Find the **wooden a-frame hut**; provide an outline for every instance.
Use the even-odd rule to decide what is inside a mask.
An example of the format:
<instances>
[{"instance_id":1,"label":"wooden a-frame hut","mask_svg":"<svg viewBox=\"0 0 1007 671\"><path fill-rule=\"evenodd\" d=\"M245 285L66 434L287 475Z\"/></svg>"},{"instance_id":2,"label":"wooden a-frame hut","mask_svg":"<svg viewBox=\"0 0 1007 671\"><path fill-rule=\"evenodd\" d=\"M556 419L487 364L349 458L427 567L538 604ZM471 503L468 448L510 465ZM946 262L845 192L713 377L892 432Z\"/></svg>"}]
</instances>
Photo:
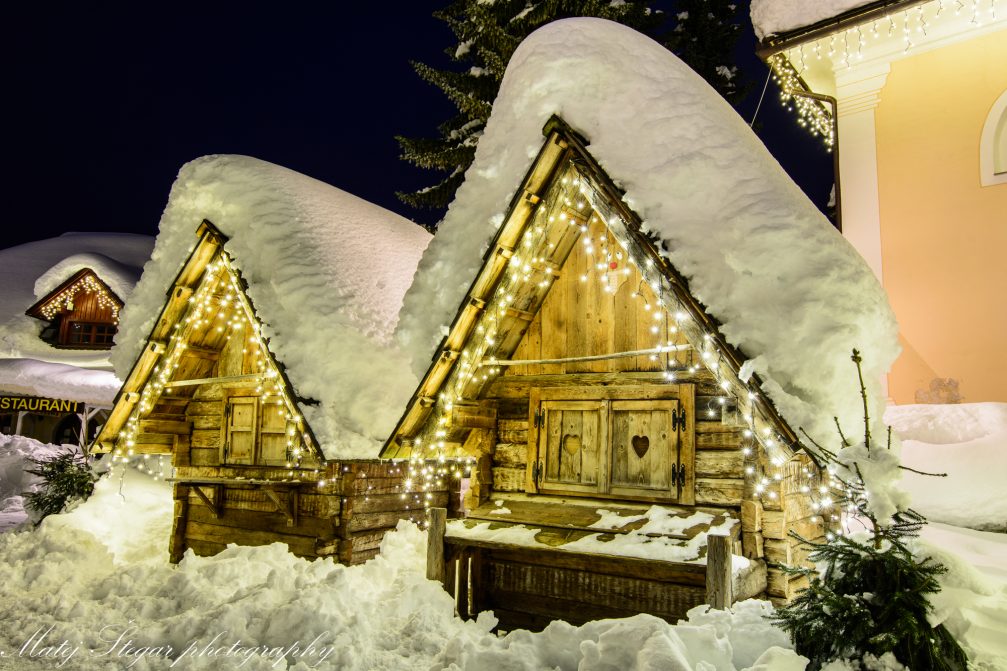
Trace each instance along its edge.
<instances>
[{"instance_id":1,"label":"wooden a-frame hut","mask_svg":"<svg viewBox=\"0 0 1007 671\"><path fill-rule=\"evenodd\" d=\"M813 539L824 534L823 518L808 491L818 486L818 469L805 454L794 454L800 440L760 389L758 377L741 380L743 357L719 332L717 320L691 295L687 281L670 263L587 148L587 141L556 116L545 126L545 142L519 189L445 338L384 449L383 458L461 456L474 463L462 519L448 523L446 533L433 518L430 573L445 580L463 614L492 609L505 626L541 626L554 618L574 622L646 611L671 619L708 600L722 605L759 594L786 601L804 584L778 568L801 559L791 530Z\"/></svg>"},{"instance_id":2,"label":"wooden a-frame hut","mask_svg":"<svg viewBox=\"0 0 1007 671\"><path fill-rule=\"evenodd\" d=\"M175 510L169 557L178 562L187 548L202 556L217 553L229 543L253 545L284 541L295 554L309 558L331 556L344 563L359 563L375 555L383 535L401 519L421 517L424 505L448 505L446 480L426 497L407 493L408 471L400 464L376 459L380 441L375 439L370 454L360 426L351 424L347 397L392 394L396 384L390 368L372 389L351 366L355 359L376 364L395 355L372 330L382 327L387 314L372 318L368 334L358 315L365 307L375 312L376 300L363 305L358 294L376 285L389 314L394 315L428 235L415 225L371 204L282 168L244 157L208 157L183 168L162 221L154 267L147 270L138 288L127 339L147 328L109 418L93 446L99 452L111 452L115 461L145 461L150 471L158 460L174 488ZM162 304L155 303L158 283L180 262L180 268L168 287ZM312 392L312 374L330 382L329 397ZM218 217L234 240L208 220L192 221L195 215ZM357 268L372 268L375 276L355 280ZM190 248L184 241L189 224L197 242Z\"/></svg>"}]
</instances>

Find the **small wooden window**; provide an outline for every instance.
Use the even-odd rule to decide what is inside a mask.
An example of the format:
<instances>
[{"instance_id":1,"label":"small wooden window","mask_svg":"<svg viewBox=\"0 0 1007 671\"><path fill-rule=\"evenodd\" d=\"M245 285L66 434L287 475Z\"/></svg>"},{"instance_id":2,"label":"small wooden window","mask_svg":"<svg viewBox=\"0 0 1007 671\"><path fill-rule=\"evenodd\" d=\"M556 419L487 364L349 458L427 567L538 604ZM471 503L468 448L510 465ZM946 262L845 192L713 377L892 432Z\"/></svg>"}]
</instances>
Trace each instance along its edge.
<instances>
[{"instance_id":1,"label":"small wooden window","mask_svg":"<svg viewBox=\"0 0 1007 671\"><path fill-rule=\"evenodd\" d=\"M70 321L68 325L67 334L67 344L72 346L93 347L110 347L113 343L113 338L116 332L116 326L109 324Z\"/></svg>"},{"instance_id":2,"label":"small wooden window","mask_svg":"<svg viewBox=\"0 0 1007 671\"><path fill-rule=\"evenodd\" d=\"M284 466L288 463L288 429L290 425L284 406L271 403L264 403L256 396L230 396L226 398L222 461L231 464L258 464Z\"/></svg>"},{"instance_id":3,"label":"small wooden window","mask_svg":"<svg viewBox=\"0 0 1007 671\"><path fill-rule=\"evenodd\" d=\"M550 493L690 503L694 500L694 419L692 410L694 389L691 385L670 385L659 387L532 389L529 441L529 491ZM554 398L563 395L580 398L574 399ZM591 395L608 397L590 399Z\"/></svg>"}]
</instances>

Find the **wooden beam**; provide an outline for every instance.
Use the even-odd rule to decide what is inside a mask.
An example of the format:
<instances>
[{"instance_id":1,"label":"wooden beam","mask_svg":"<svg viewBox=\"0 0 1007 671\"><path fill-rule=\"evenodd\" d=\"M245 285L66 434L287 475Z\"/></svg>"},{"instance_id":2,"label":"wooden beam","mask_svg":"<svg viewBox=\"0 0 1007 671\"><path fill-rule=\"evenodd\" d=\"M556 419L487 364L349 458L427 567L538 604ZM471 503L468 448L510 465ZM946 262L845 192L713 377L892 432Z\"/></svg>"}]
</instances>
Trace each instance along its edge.
<instances>
[{"instance_id":1,"label":"wooden beam","mask_svg":"<svg viewBox=\"0 0 1007 671\"><path fill-rule=\"evenodd\" d=\"M446 508L429 508L428 513L428 532L426 578L430 580L437 580L444 584L446 576L444 548L444 539L446 527L447 512ZM464 570L460 572L464 580Z\"/></svg>"},{"instance_id":2,"label":"wooden beam","mask_svg":"<svg viewBox=\"0 0 1007 671\"><path fill-rule=\"evenodd\" d=\"M482 367L529 365L534 364L555 364L588 361L597 361L640 356L655 355L677 351L682 351L693 347L687 344L680 345L665 346L647 349L586 356L549 359L525 360L499 360L493 359L481 361L477 366Z\"/></svg>"},{"instance_id":3,"label":"wooden beam","mask_svg":"<svg viewBox=\"0 0 1007 671\"><path fill-rule=\"evenodd\" d=\"M190 345L187 345L183 350L183 355L214 361L218 360L220 355L220 351L213 348L202 347Z\"/></svg>"},{"instance_id":4,"label":"wooden beam","mask_svg":"<svg viewBox=\"0 0 1007 671\"><path fill-rule=\"evenodd\" d=\"M260 373L250 374L230 376L199 378L184 380L174 380L166 383L164 388L174 388L188 386L196 386L206 384L221 384L237 382L253 382L258 381L265 376Z\"/></svg>"},{"instance_id":5,"label":"wooden beam","mask_svg":"<svg viewBox=\"0 0 1007 671\"><path fill-rule=\"evenodd\" d=\"M187 421L179 420L153 419L141 419L139 423L139 429L140 433L160 434L182 434L186 435L190 433L192 429L192 423Z\"/></svg>"},{"instance_id":6,"label":"wooden beam","mask_svg":"<svg viewBox=\"0 0 1007 671\"><path fill-rule=\"evenodd\" d=\"M217 485L195 484L190 486L192 490L197 496L212 512L215 518L219 519L222 515L222 493L223 487ZM213 499L211 500L203 490L203 487L211 487L213 492Z\"/></svg>"},{"instance_id":7,"label":"wooden beam","mask_svg":"<svg viewBox=\"0 0 1007 671\"><path fill-rule=\"evenodd\" d=\"M733 589L732 554L733 538L727 535L707 534L707 545L706 598L712 608L721 610L729 608L733 601L732 587Z\"/></svg>"}]
</instances>

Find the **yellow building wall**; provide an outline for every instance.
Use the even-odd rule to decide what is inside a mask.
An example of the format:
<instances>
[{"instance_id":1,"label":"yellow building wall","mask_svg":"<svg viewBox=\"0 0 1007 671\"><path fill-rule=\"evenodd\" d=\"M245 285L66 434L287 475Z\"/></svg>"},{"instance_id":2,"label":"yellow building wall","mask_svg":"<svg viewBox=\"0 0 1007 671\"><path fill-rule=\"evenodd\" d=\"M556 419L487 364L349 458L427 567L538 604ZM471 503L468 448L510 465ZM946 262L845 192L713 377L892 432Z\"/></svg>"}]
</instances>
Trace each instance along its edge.
<instances>
[{"instance_id":1,"label":"yellow building wall","mask_svg":"<svg viewBox=\"0 0 1007 671\"><path fill-rule=\"evenodd\" d=\"M949 400L955 385L945 386L943 393L931 394L931 382L938 378L956 380L962 402L1007 401L1007 184L981 187L979 167L980 133L993 104L1007 86L1007 32L1002 31L893 62L876 114L876 125L883 280L900 326L903 351L889 378L889 394L897 404Z\"/></svg>"}]
</instances>

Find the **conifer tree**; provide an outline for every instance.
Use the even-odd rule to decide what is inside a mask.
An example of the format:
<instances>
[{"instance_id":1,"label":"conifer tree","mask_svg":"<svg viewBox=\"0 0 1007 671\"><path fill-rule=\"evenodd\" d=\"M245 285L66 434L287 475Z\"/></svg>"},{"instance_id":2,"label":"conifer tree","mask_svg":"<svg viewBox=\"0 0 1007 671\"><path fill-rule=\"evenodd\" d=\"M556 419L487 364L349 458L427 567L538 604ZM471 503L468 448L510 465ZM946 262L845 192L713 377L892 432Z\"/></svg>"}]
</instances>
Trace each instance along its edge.
<instances>
[{"instance_id":1,"label":"conifer tree","mask_svg":"<svg viewBox=\"0 0 1007 671\"><path fill-rule=\"evenodd\" d=\"M932 628L926 617L931 610L929 597L942 589L936 578L948 570L930 557L918 559L909 545L927 520L912 509L898 510L889 521L880 521L874 513L861 472L872 451L891 449L891 431L885 447L872 444L860 355L853 349L864 405L864 447L851 445L836 422L843 448L852 448L862 456L851 460L816 443L818 455L830 465L830 469L849 474L840 477L839 506L864 523L865 531L858 534L829 534L824 542L812 542L792 533L809 551L809 559L823 569L783 567L790 574L810 577L810 584L791 604L776 611L774 620L791 635L797 652L811 659L810 670L816 670L832 660L869 661L891 655L912 671L965 671L968 658L952 635L942 624Z\"/></svg>"},{"instance_id":2,"label":"conifer tree","mask_svg":"<svg viewBox=\"0 0 1007 671\"><path fill-rule=\"evenodd\" d=\"M653 9L654 2L643 0L453 0L450 5L434 13L435 17L447 23L459 42L445 51L458 67L444 71L419 62L412 64L420 77L442 90L457 108L457 114L440 125L435 138L396 138L401 147L401 158L419 167L447 174L436 184L413 193L398 193L399 199L416 208L436 209L447 207L474 158L476 145L484 128L510 57L523 39L540 26L558 19L580 16L604 18L622 23L653 38L676 53L732 103L737 102L743 94L738 85L736 68L731 65L731 52L741 29L735 5L728 0L677 0L677 13L670 15Z\"/></svg>"}]
</instances>

